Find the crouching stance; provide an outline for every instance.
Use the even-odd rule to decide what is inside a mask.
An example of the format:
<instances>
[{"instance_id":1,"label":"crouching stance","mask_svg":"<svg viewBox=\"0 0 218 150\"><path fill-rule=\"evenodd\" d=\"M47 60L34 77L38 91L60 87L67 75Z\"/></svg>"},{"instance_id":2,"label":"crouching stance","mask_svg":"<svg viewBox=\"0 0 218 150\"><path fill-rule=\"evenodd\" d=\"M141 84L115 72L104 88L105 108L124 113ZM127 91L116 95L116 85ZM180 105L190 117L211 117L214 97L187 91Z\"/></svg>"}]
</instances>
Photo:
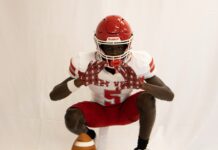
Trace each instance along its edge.
<instances>
[{"instance_id":1,"label":"crouching stance","mask_svg":"<svg viewBox=\"0 0 218 150\"><path fill-rule=\"evenodd\" d=\"M96 136L95 131L90 128L103 127L117 125L124 125L132 123L139 120L139 133L135 150L145 150L149 141L150 135L154 124L156 112L156 108L155 104L156 98L162 100L169 101L173 101L174 94L155 73L155 67L154 60L147 52L130 50L133 35L129 25L121 16L108 16L100 22L96 30L95 39L97 46L97 51L88 53L80 53L71 59L69 70L71 76L56 86L54 88L50 94L50 98L53 100L60 100L66 97L72 93L78 90L80 86L85 86L89 87L93 94L92 99L82 101L73 105L67 109L65 116L65 123L67 128L73 133L79 135L73 145L72 150L95 150L96 148L93 140ZM139 90L133 94L132 93L133 89Z\"/></svg>"}]
</instances>

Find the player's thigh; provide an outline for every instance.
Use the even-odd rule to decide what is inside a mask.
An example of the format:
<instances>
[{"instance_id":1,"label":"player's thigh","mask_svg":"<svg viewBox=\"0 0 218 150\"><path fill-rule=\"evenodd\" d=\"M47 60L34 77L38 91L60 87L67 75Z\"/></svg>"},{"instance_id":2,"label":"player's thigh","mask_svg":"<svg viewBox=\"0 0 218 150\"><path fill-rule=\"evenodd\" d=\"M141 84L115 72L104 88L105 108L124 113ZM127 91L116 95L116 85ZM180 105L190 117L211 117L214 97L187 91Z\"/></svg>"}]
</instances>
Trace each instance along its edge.
<instances>
[{"instance_id":1,"label":"player's thigh","mask_svg":"<svg viewBox=\"0 0 218 150\"><path fill-rule=\"evenodd\" d=\"M75 104L69 108L74 108L75 110L75 108L81 111L83 115L85 120L85 124L90 127L99 127L106 126L107 116L105 113L105 109L104 106L101 105L95 102L89 101L82 101L84 102L80 102L76 104Z\"/></svg>"},{"instance_id":2,"label":"player's thigh","mask_svg":"<svg viewBox=\"0 0 218 150\"><path fill-rule=\"evenodd\" d=\"M130 96L126 99L122 105L121 109L120 110L121 118L127 119L127 122L129 119L129 123L131 123L137 121L139 118L139 111L137 106L137 102L139 95L143 92L140 92L136 93Z\"/></svg>"}]
</instances>

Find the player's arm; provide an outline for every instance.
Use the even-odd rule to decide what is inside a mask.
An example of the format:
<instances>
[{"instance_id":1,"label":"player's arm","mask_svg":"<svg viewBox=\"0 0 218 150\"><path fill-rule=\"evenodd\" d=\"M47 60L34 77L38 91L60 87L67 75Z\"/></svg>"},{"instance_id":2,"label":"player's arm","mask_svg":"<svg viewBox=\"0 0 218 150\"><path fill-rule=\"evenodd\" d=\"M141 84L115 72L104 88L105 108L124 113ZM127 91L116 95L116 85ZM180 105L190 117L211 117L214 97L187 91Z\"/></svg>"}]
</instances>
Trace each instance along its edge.
<instances>
[{"instance_id":1,"label":"player's arm","mask_svg":"<svg viewBox=\"0 0 218 150\"><path fill-rule=\"evenodd\" d=\"M73 64L78 62L74 60L76 59L71 58L69 67L69 71L70 77L69 77L62 82L55 86L51 92L50 93L50 99L54 101L60 100L65 98L70 95L73 91L75 91L76 88L81 86L81 82L79 80L77 75L78 69L74 66L75 65Z\"/></svg>"},{"instance_id":2,"label":"player's arm","mask_svg":"<svg viewBox=\"0 0 218 150\"><path fill-rule=\"evenodd\" d=\"M74 89L79 88L82 84L80 80L81 79L75 79L71 77L70 77L66 79L62 82L54 87L52 91L50 93L50 99L54 101L60 100L63 99L71 94Z\"/></svg>"},{"instance_id":3,"label":"player's arm","mask_svg":"<svg viewBox=\"0 0 218 150\"><path fill-rule=\"evenodd\" d=\"M68 96L73 92L77 90L81 85L85 85L86 86L90 84L95 84L95 82L98 78L98 74L104 67L106 63L103 61L99 62L97 61L93 62L91 61L88 66L86 71L84 72L82 72L75 67L72 62L72 58L71 61L69 68L69 72L71 76L59 84L55 86L51 92L50 93L50 98L55 101L60 100ZM90 75L92 75L92 80L90 80ZM93 74L94 71L94 76Z\"/></svg>"},{"instance_id":4,"label":"player's arm","mask_svg":"<svg viewBox=\"0 0 218 150\"><path fill-rule=\"evenodd\" d=\"M152 77L147 79L145 79L147 83L145 83L142 85L142 89L148 93L159 99L168 101L172 101L174 97L174 93L171 90L159 77L155 76Z\"/></svg>"}]
</instances>

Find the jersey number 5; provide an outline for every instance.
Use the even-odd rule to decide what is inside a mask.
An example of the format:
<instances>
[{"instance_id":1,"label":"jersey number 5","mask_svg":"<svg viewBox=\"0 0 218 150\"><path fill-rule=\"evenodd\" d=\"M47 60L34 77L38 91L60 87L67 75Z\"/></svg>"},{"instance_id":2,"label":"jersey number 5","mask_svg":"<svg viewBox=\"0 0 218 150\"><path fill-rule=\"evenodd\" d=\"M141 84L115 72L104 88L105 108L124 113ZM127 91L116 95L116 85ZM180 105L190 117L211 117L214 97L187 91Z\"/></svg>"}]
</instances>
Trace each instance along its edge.
<instances>
[{"instance_id":1,"label":"jersey number 5","mask_svg":"<svg viewBox=\"0 0 218 150\"><path fill-rule=\"evenodd\" d=\"M105 90L104 93L104 95L107 100L105 102L105 106L109 106L114 104L118 104L121 103L120 96L118 96L122 93L121 92L120 90Z\"/></svg>"}]
</instances>

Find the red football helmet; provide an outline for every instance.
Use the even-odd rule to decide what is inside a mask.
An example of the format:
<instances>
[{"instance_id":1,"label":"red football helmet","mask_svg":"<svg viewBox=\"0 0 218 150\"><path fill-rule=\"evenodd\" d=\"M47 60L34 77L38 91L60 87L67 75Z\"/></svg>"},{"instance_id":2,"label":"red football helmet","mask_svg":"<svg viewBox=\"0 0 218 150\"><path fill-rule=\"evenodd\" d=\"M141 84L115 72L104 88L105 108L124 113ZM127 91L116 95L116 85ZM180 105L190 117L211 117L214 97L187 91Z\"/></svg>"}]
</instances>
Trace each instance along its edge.
<instances>
[{"instance_id":1,"label":"red football helmet","mask_svg":"<svg viewBox=\"0 0 218 150\"><path fill-rule=\"evenodd\" d=\"M106 60L111 68L113 68L117 67L123 63L123 62L127 62L130 58L131 56L131 52L129 51L131 48L131 44L133 36L133 34L128 22L121 17L116 15L112 15L106 17L98 24L95 35L95 40L97 47L97 56L102 60ZM120 50L121 51L116 54L110 55L110 52L108 55L108 51L112 51L113 47L114 48L118 51Z\"/></svg>"}]
</instances>

